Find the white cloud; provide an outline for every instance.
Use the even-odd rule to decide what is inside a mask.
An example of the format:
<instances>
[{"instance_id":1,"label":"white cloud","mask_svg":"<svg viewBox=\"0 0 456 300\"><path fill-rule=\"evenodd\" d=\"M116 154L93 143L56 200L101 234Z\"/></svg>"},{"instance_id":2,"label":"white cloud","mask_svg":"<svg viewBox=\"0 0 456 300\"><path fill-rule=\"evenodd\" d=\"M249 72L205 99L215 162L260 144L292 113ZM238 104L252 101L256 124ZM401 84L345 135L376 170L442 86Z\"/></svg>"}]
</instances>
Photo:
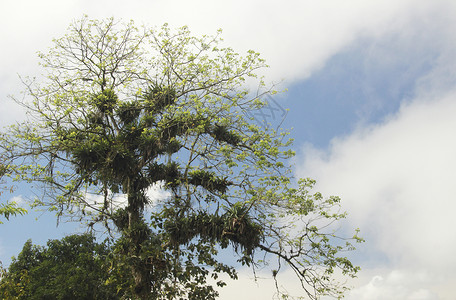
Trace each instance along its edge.
<instances>
[{"instance_id":1,"label":"white cloud","mask_svg":"<svg viewBox=\"0 0 456 300\"><path fill-rule=\"evenodd\" d=\"M10 203L13 202L19 207L23 207L24 208L27 204L27 202L22 195L16 195L18 196L14 196L11 198L9 200Z\"/></svg>"},{"instance_id":2,"label":"white cloud","mask_svg":"<svg viewBox=\"0 0 456 300\"><path fill-rule=\"evenodd\" d=\"M156 205L158 201L162 201L167 199L172 195L169 191L164 189L163 182L158 182L160 183L156 183L149 188L146 192L146 194L150 201L151 205Z\"/></svg>"},{"instance_id":3,"label":"white cloud","mask_svg":"<svg viewBox=\"0 0 456 300\"><path fill-rule=\"evenodd\" d=\"M247 268L238 269L238 279L234 281L223 275L221 277L227 284L225 288L218 289L220 296L218 299L222 300L243 299L261 300L268 299L282 299L277 293L276 285L272 275L271 271L266 268L263 270L256 270L255 275L254 275L252 270ZM289 269L284 269L279 272L277 276L279 289L283 292L285 291L294 297L303 297L307 296L301 286L294 272Z\"/></svg>"},{"instance_id":4,"label":"white cloud","mask_svg":"<svg viewBox=\"0 0 456 300\"><path fill-rule=\"evenodd\" d=\"M399 270L393 270L384 276L378 275L373 276L371 280L365 285L351 291L346 298L348 300L436 300L441 299L436 293L430 290L427 286L433 279L427 274L422 272L414 273L406 272Z\"/></svg>"},{"instance_id":5,"label":"white cloud","mask_svg":"<svg viewBox=\"0 0 456 300\"><path fill-rule=\"evenodd\" d=\"M96 209L99 210L103 209L105 198L104 200L104 195L100 194L86 193L85 198L86 204L82 205L81 203L81 209L82 206L92 212ZM108 196L110 205L111 205L109 209L111 209L114 211L120 208L123 208L127 206L127 198L125 194L113 194L109 191Z\"/></svg>"},{"instance_id":6,"label":"white cloud","mask_svg":"<svg viewBox=\"0 0 456 300\"><path fill-rule=\"evenodd\" d=\"M46 0L38 2L22 1L6 1L0 13L0 26L5 29L0 34L3 46L0 64L0 97L2 102L7 94L16 93L22 89L16 74L36 76L41 75L37 65L36 51L45 49L51 44L51 39L62 35L70 22L86 14L93 18L116 17L156 26L168 22L174 26L188 25L197 33L213 34L219 28L224 28L224 37L228 45L240 50L254 49L260 51L272 67L268 72L268 80L277 81L284 79L290 82L303 79L324 65L329 58L360 37L378 37L393 32L400 32L406 36L418 20L427 21L431 28L437 27L450 28L454 27L455 17L448 13L454 10L454 2L447 0L432 1L388 0L362 1L358 0L342 1L287 1L279 3L275 1L251 1L235 0L228 3L208 0L188 1L155 1L147 3L138 0L126 1L66 1ZM0 119L3 124L18 119L19 109L12 113L10 104L5 102L0 110ZM433 42L429 47L434 48L439 46Z\"/></svg>"},{"instance_id":7,"label":"white cloud","mask_svg":"<svg viewBox=\"0 0 456 300\"><path fill-rule=\"evenodd\" d=\"M160 182L154 184L146 190L146 195L149 201L149 205L153 206L157 204L157 202L162 201L170 197L171 193L163 188L163 184ZM120 193L114 194L109 191L108 197L110 198L111 208L114 211L120 208L125 208L128 204L127 195ZM90 205L89 210L93 210L90 208L95 208L102 209L104 204L104 195L98 194L87 193L86 198L87 204Z\"/></svg>"},{"instance_id":8,"label":"white cloud","mask_svg":"<svg viewBox=\"0 0 456 300\"><path fill-rule=\"evenodd\" d=\"M365 270L360 275L357 287L347 293L344 299L351 300L454 300L454 283L456 279L454 276L444 276L424 270L389 269L383 268L374 268ZM325 298L323 300L330 300Z\"/></svg>"},{"instance_id":9,"label":"white cloud","mask_svg":"<svg viewBox=\"0 0 456 300\"><path fill-rule=\"evenodd\" d=\"M166 14L150 18L150 11L146 9L135 13L138 19L153 23L169 22L175 26L186 25L200 33L210 33L217 28L222 28L228 45L244 50L252 48L261 52L271 66L268 78L275 81L284 79L290 82L304 79L323 66L329 58L343 49L360 37L378 37L393 32L402 32L405 36L419 19L430 18L435 21L433 14L451 10L453 2L445 0L438 1L390 0L368 1L353 0L347 1L303 1L299 0L278 2L274 1L249 1L235 0L228 3L206 0L188 2L159 1L150 10L173 11L173 14Z\"/></svg>"},{"instance_id":10,"label":"white cloud","mask_svg":"<svg viewBox=\"0 0 456 300\"><path fill-rule=\"evenodd\" d=\"M353 226L360 226L368 241L368 252L382 252L393 264L406 268L421 269L445 276L451 275L456 265L454 250L456 246L456 238L451 230L456 224L453 213L456 209L454 177L453 173L456 166L456 141L454 137L456 106L456 91L437 99L418 99L402 107L399 113L382 124L365 128L360 128L347 137L334 139L329 150L317 150L307 146L304 152L304 160L298 170L299 176L309 176L319 180L319 187L323 192L337 194L343 197L344 207L349 213Z\"/></svg>"}]
</instances>

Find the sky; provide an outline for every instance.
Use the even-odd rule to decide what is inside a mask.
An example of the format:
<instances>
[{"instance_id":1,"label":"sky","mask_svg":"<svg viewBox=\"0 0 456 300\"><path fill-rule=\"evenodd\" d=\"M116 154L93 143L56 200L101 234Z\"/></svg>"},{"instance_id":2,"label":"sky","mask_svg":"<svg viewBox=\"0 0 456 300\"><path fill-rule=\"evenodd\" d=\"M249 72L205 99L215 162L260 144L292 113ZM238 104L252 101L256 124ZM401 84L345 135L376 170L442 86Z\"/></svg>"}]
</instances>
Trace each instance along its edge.
<instances>
[{"instance_id":1,"label":"sky","mask_svg":"<svg viewBox=\"0 0 456 300\"><path fill-rule=\"evenodd\" d=\"M456 259L455 250L456 175L456 117L456 2L449 0L392 0L250 1L246 0L222 1L199 0L195 1L100 1L2 0L0 6L0 125L6 125L22 118L23 112L8 99L6 95L19 93L22 88L18 75L40 76L36 52L50 46L52 39L62 35L70 22L86 14L91 18L115 17L155 26L168 22L173 27L187 25L196 34L213 34L222 27L225 42L241 53L251 48L259 52L271 67L264 73L267 82L279 83L279 87L289 90L274 97L274 105L290 109L285 117L271 114L270 121L291 129L297 154L294 160L295 176L317 179L317 189L325 195L339 195L342 199L342 206L349 213L346 223L347 228L359 228L366 241L351 257L362 269L346 299L368 299L453 300L454 294ZM6 263L18 253L26 239L43 244L50 238L57 238L78 230L74 224L61 224L57 229L55 219L45 214L32 213L27 216L14 218L0 226L0 260ZM240 280L229 284L221 293L220 299L270 299L273 295L272 282L267 279L253 282L250 270L240 270ZM284 273L282 277L291 290L295 291L291 274ZM20 194L14 194L15 199L21 200Z\"/></svg>"}]
</instances>

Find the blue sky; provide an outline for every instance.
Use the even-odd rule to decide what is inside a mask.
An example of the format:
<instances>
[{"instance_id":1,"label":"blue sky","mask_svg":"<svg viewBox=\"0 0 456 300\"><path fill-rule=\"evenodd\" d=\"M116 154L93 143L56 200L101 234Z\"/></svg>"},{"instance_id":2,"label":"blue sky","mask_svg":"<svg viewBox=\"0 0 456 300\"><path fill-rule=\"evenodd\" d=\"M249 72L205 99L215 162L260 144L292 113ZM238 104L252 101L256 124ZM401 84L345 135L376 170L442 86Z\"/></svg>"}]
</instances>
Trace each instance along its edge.
<instances>
[{"instance_id":1,"label":"blue sky","mask_svg":"<svg viewBox=\"0 0 456 300\"><path fill-rule=\"evenodd\" d=\"M280 87L289 91L274 98L281 106L290 109L282 125L292 128L297 153L295 169L296 176L317 178L318 189L327 195L340 195L349 214L346 226L359 227L367 241L352 258L362 267L359 278L351 283L354 287L346 299L454 299L452 290L456 281L455 235L456 187L454 183L456 164L456 70L456 3L450 0L290 1L195 1L79 1L8 1L2 1L0 12L2 55L0 62L0 124L4 125L21 118L22 112L6 99L6 95L20 91L21 86L16 74L39 76L36 51L45 49L53 38L62 35L71 20L85 14L93 18L112 16L155 26L168 22L172 26L188 25L195 33L213 34L219 28L223 29L225 42L241 52L251 48L259 51L271 66L265 75L268 82L281 82ZM79 227L73 224L63 224L57 229L54 217L44 214L36 222L34 213L24 217L18 217L0 226L0 260L7 263L29 237L37 244L73 232ZM248 280L253 275L247 270L241 270L241 280L223 289L221 299L268 299L272 297L271 281L266 280L254 283ZM294 289L290 274L285 273L281 277Z\"/></svg>"}]
</instances>

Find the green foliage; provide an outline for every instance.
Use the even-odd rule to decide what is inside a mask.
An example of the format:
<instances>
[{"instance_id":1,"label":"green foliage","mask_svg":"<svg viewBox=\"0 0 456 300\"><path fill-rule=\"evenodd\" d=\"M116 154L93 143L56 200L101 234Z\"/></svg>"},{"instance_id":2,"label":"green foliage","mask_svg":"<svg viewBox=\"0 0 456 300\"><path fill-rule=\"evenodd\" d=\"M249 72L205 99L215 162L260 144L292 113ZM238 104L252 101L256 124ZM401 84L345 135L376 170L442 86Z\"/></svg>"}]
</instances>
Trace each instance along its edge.
<instances>
[{"instance_id":1,"label":"green foliage","mask_svg":"<svg viewBox=\"0 0 456 300\"><path fill-rule=\"evenodd\" d=\"M12 201L8 201L4 203L0 203L0 216L4 217L7 221L11 216L22 215L27 214L27 210L24 208L19 206L16 202ZM3 176L9 175L9 165L4 164L1 154L0 156L0 196L3 196L5 191L9 191L9 194L13 192L14 188L13 186L9 187L7 186L5 181L3 181ZM0 224L3 224L2 220L0 220ZM0 200L4 198L1 197Z\"/></svg>"},{"instance_id":2,"label":"green foliage","mask_svg":"<svg viewBox=\"0 0 456 300\"><path fill-rule=\"evenodd\" d=\"M0 215L4 217L7 220L9 220L10 216L23 215L27 213L27 210L21 207L18 207L16 203L17 202L7 202L6 204L2 203L0 203ZM1 224L4 222L0 221L0 225Z\"/></svg>"},{"instance_id":3,"label":"green foliage","mask_svg":"<svg viewBox=\"0 0 456 300\"><path fill-rule=\"evenodd\" d=\"M351 242L362 241L356 236L347 240L338 236L330 225L346 216L334 210L339 206L339 199L310 193L314 183L308 180L293 182L287 160L294 155L287 132L256 126L243 112L266 105L261 99L262 94L276 93L254 74L266 64L255 51L248 51L244 57L223 46L219 36L192 37L187 27L174 30L165 25L159 30L135 27L133 23L119 24L113 20L93 21L84 18L70 26L68 35L54 41L55 47L40 56L47 72L47 81L41 86L31 81L25 81L29 97L18 101L27 108L33 119L11 127L0 138L0 149L16 179L44 184L43 196L37 204L57 212L59 217L69 216L73 220L87 221L90 227L100 223L116 236L110 259L111 264L109 281L134 299L214 299L218 294L207 278L217 279L221 272L236 279L236 268L223 263L218 255L220 249L232 247L240 263L253 267L268 266L263 257L275 258L294 269L306 293L312 298L327 294L338 295L343 291L330 276L336 268L353 277L359 269L339 254L354 248ZM170 196L151 201L149 189L159 186ZM257 95L244 87L245 81L254 79L258 82ZM98 195L102 200L93 202L91 195ZM217 281L216 286L226 285L223 281ZM117 202L119 198L124 199L124 204Z\"/></svg>"},{"instance_id":4,"label":"green foliage","mask_svg":"<svg viewBox=\"0 0 456 300\"><path fill-rule=\"evenodd\" d=\"M33 246L31 240L27 241L18 257L14 258L8 270L4 270L0 282L0 298L5 299L120 299L116 286L105 282L109 277L109 266L107 259L110 249L104 244L96 244L93 237L89 235L72 235L59 240L48 240L47 247Z\"/></svg>"}]
</instances>

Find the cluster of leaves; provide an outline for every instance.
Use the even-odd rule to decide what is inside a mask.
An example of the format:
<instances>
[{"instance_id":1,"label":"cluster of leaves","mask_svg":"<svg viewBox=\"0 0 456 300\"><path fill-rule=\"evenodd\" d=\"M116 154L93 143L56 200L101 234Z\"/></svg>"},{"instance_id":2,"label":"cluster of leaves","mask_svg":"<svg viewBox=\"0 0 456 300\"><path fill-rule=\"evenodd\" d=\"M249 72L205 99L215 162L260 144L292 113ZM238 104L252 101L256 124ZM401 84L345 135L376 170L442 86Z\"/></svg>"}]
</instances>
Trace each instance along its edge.
<instances>
[{"instance_id":1,"label":"cluster of leaves","mask_svg":"<svg viewBox=\"0 0 456 300\"><path fill-rule=\"evenodd\" d=\"M27 213L27 210L24 208L19 206L16 202L12 201L8 201L5 203L0 203L0 216L3 216L7 220L9 220L10 216L23 215ZM11 194L14 190L14 186L9 187L6 185L3 185L7 183L3 181L3 176L8 175L8 166L3 163L1 155L0 158L0 200L4 192L7 191ZM0 225L2 222L0 219Z\"/></svg>"},{"instance_id":2,"label":"cluster of leaves","mask_svg":"<svg viewBox=\"0 0 456 300\"><path fill-rule=\"evenodd\" d=\"M17 203L13 201L11 201L4 203L0 203L0 215L3 216L8 221L11 216L22 215L23 215L27 213L26 209L17 205ZM0 221L0 224L2 224L2 221Z\"/></svg>"}]
</instances>

